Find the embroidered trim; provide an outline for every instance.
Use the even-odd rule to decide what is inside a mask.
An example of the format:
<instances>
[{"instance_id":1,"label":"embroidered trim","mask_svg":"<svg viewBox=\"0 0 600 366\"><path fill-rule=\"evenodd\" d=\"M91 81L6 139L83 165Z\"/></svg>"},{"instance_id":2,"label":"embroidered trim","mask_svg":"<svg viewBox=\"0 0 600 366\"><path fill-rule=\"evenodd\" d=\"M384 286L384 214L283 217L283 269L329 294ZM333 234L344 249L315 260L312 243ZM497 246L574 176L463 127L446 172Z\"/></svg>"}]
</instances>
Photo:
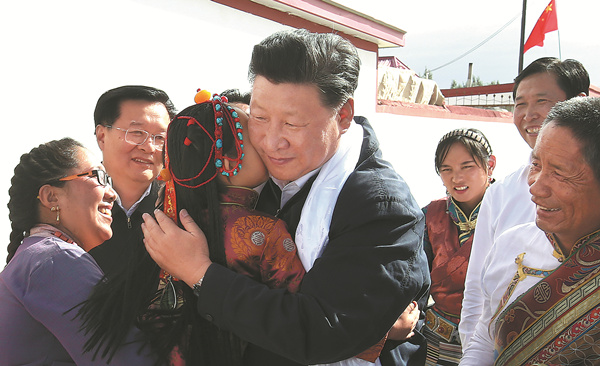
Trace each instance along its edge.
<instances>
[{"instance_id":1,"label":"embroidered trim","mask_svg":"<svg viewBox=\"0 0 600 366\"><path fill-rule=\"evenodd\" d=\"M504 294L501 299L499 304L494 314L490 320L490 325L499 314L506 304L510 298L519 282L523 280L528 276L543 278L547 277L553 270L546 270L533 268L525 266L522 264L525 253L520 253L515 260L516 265L517 264L518 268L516 273L509 284Z\"/></svg>"},{"instance_id":2,"label":"embroidered trim","mask_svg":"<svg viewBox=\"0 0 600 366\"><path fill-rule=\"evenodd\" d=\"M471 236L476 226L479 209L481 205L481 201L477 204L467 219L467 216L458 205L451 196L447 201L447 209L448 213L455 225L457 225L459 229L459 244L462 246Z\"/></svg>"}]
</instances>

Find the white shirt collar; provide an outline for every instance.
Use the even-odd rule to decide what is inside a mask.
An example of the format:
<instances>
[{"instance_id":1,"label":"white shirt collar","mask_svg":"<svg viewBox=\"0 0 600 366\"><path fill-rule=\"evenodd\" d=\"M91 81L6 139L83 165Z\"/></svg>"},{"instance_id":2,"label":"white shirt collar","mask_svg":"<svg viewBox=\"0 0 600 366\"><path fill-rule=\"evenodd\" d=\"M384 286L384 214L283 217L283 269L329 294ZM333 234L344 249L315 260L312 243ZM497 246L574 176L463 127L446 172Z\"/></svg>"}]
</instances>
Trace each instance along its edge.
<instances>
[{"instance_id":1,"label":"white shirt collar","mask_svg":"<svg viewBox=\"0 0 600 366\"><path fill-rule=\"evenodd\" d=\"M271 177L274 183L281 189L282 193L281 197L280 208L282 208L295 194L299 192L309 179L318 173L321 167L316 169L293 181L289 182L281 180Z\"/></svg>"},{"instance_id":2,"label":"white shirt collar","mask_svg":"<svg viewBox=\"0 0 600 366\"><path fill-rule=\"evenodd\" d=\"M126 214L127 217L130 217L137 208L143 199L149 195L151 190L152 184L150 184L146 190L138 200L127 210L123 207L120 197L117 195L116 203L117 201L117 203Z\"/></svg>"}]
</instances>

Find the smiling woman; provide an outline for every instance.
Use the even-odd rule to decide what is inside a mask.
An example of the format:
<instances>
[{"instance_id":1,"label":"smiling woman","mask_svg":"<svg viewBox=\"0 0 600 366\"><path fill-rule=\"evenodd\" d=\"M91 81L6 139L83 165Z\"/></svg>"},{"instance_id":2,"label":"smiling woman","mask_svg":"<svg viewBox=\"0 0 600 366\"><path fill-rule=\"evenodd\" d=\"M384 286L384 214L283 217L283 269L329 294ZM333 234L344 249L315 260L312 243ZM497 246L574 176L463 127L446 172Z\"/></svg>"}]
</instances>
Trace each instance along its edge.
<instances>
[{"instance_id":1,"label":"smiling woman","mask_svg":"<svg viewBox=\"0 0 600 366\"><path fill-rule=\"evenodd\" d=\"M447 191L447 197L432 202L424 208L426 224L424 248L428 257L432 283L430 293L435 303L427 309L424 333L427 339L427 365L434 361L433 365L437 364L437 360L445 359L448 365L457 364L461 356L461 346L458 330L465 279L479 208L485 192L492 180L491 175L496 163L490 144L481 131L472 129L457 129L449 132L440 139L435 154L435 167Z\"/></svg>"},{"instance_id":2,"label":"smiling woman","mask_svg":"<svg viewBox=\"0 0 600 366\"><path fill-rule=\"evenodd\" d=\"M75 314L71 311L87 298L92 288L102 278L103 273L87 251L111 237L111 211L116 194L111 185L111 180L97 158L79 143L69 138L40 145L22 156L11 181L9 209L12 228L7 265L0 274L0 364L36 364L50 361L56 363L93 365L106 363L105 359L94 360L93 354L84 354L83 348L86 338L80 331L81 323L73 320ZM117 363L148 364L152 361L137 353L137 347L131 348L124 347L114 357Z\"/></svg>"}]
</instances>

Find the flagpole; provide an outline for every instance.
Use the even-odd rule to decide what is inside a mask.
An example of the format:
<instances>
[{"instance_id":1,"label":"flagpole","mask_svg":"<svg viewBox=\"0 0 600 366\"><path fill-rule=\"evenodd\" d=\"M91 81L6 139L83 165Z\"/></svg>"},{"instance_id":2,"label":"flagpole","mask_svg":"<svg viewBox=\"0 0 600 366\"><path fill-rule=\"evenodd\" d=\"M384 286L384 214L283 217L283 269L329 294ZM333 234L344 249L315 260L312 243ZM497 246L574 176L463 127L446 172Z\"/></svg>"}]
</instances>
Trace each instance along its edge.
<instances>
[{"instance_id":1,"label":"flagpole","mask_svg":"<svg viewBox=\"0 0 600 366\"><path fill-rule=\"evenodd\" d=\"M559 55L559 60L563 61L562 60L561 48L560 35L560 30L557 30L558 38Z\"/></svg>"},{"instance_id":2,"label":"flagpole","mask_svg":"<svg viewBox=\"0 0 600 366\"><path fill-rule=\"evenodd\" d=\"M525 36L525 30L526 16L527 0L523 0L522 17L521 25L521 29L520 46L519 57L518 74L522 73L523 67L524 50ZM559 41L559 50L560 48L560 39Z\"/></svg>"},{"instance_id":3,"label":"flagpole","mask_svg":"<svg viewBox=\"0 0 600 366\"><path fill-rule=\"evenodd\" d=\"M563 61L562 60L561 46L560 37L560 27L559 29L557 25L558 44L559 50L559 60ZM557 17L557 24L558 22L558 15ZM556 7L556 1L555 3L555 9ZM557 11L556 8L555 11Z\"/></svg>"}]
</instances>

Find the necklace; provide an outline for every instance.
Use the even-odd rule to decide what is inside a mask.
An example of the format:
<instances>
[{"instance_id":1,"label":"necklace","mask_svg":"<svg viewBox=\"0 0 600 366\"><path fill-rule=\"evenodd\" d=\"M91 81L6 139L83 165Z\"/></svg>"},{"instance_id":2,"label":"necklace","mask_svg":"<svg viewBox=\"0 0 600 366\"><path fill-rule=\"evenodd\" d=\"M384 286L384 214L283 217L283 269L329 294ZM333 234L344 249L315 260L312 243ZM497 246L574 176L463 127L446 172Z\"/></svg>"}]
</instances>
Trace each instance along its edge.
<instances>
[{"instance_id":1,"label":"necklace","mask_svg":"<svg viewBox=\"0 0 600 366\"><path fill-rule=\"evenodd\" d=\"M49 237L54 236L66 242L72 244L76 243L66 234L60 230L53 226L48 224L38 224L30 230L30 236L34 236Z\"/></svg>"}]
</instances>

